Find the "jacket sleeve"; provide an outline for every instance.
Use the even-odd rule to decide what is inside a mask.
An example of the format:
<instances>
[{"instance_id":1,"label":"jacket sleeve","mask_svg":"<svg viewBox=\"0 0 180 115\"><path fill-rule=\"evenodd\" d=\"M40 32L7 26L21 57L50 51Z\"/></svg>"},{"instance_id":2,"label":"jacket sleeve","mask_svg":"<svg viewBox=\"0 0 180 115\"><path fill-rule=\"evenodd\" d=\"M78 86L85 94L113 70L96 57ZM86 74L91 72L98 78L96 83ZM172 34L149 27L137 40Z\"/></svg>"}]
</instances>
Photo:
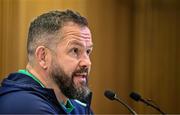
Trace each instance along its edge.
<instances>
[{"instance_id":1,"label":"jacket sleeve","mask_svg":"<svg viewBox=\"0 0 180 115\"><path fill-rule=\"evenodd\" d=\"M0 114L45 114L43 113L50 114L55 114L56 112L52 106L47 101L40 97L36 95L29 93L25 93L22 91L18 92L16 92L7 94L1 97L0 104Z\"/></svg>"}]
</instances>

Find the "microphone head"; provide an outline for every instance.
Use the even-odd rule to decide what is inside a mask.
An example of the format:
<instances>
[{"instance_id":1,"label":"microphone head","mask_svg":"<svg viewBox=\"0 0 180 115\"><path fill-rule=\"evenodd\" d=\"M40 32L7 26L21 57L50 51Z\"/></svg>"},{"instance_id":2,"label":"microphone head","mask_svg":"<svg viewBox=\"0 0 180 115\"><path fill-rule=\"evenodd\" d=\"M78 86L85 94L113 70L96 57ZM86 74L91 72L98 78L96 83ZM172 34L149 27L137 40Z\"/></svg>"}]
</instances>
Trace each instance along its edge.
<instances>
[{"instance_id":1,"label":"microphone head","mask_svg":"<svg viewBox=\"0 0 180 115\"><path fill-rule=\"evenodd\" d=\"M111 100L115 100L116 98L115 99L116 95L113 91L107 90L104 92L105 97L106 97Z\"/></svg>"},{"instance_id":2,"label":"microphone head","mask_svg":"<svg viewBox=\"0 0 180 115\"><path fill-rule=\"evenodd\" d=\"M134 92L132 92L129 96L136 101L137 101L141 100L141 96L138 94Z\"/></svg>"}]
</instances>

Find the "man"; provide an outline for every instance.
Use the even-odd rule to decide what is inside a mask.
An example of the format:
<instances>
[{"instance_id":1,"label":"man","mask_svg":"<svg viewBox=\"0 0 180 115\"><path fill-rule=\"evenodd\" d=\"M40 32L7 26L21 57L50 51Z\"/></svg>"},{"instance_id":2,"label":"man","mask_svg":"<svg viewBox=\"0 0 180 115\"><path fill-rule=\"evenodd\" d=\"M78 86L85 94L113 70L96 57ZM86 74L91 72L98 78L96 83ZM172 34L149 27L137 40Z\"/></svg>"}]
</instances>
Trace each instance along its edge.
<instances>
[{"instance_id":1,"label":"man","mask_svg":"<svg viewBox=\"0 0 180 115\"><path fill-rule=\"evenodd\" d=\"M90 30L88 26L87 20L79 14L70 10L64 11L52 11L41 15L34 20L30 25L28 36L27 44L28 62L26 69L10 74L7 78L3 80L2 85L0 89L0 113L12 113L31 114L35 113L64 114L93 114L90 108L91 94L90 90L88 88L88 76L90 71L91 63L89 55L91 54L93 44Z\"/></svg>"}]
</instances>

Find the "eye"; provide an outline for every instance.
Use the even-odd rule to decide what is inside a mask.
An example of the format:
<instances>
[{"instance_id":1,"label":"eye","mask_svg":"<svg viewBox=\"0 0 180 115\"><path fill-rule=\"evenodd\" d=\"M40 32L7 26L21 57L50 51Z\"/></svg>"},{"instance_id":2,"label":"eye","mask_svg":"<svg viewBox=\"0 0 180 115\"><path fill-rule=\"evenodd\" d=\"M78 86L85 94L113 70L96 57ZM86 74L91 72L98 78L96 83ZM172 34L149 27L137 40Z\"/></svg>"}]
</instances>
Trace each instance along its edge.
<instances>
[{"instance_id":1,"label":"eye","mask_svg":"<svg viewBox=\"0 0 180 115\"><path fill-rule=\"evenodd\" d=\"M90 55L92 50L90 49L89 49L85 52L89 55Z\"/></svg>"},{"instance_id":2,"label":"eye","mask_svg":"<svg viewBox=\"0 0 180 115\"><path fill-rule=\"evenodd\" d=\"M78 48L73 48L72 51L73 53L78 54Z\"/></svg>"}]
</instances>

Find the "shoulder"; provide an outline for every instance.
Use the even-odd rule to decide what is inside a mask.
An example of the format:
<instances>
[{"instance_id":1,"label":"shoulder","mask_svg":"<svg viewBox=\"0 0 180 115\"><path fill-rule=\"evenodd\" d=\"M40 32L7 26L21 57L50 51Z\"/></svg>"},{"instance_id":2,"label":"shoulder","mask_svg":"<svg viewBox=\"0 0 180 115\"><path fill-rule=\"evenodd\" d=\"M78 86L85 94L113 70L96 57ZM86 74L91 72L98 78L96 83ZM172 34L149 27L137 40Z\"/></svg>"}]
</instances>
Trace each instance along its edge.
<instances>
[{"instance_id":1,"label":"shoulder","mask_svg":"<svg viewBox=\"0 0 180 115\"><path fill-rule=\"evenodd\" d=\"M19 91L15 92L9 93L3 96L1 96L0 101L0 113L33 113L55 113L55 111L52 106L46 99L41 97L41 96L34 93L30 91Z\"/></svg>"}]
</instances>

